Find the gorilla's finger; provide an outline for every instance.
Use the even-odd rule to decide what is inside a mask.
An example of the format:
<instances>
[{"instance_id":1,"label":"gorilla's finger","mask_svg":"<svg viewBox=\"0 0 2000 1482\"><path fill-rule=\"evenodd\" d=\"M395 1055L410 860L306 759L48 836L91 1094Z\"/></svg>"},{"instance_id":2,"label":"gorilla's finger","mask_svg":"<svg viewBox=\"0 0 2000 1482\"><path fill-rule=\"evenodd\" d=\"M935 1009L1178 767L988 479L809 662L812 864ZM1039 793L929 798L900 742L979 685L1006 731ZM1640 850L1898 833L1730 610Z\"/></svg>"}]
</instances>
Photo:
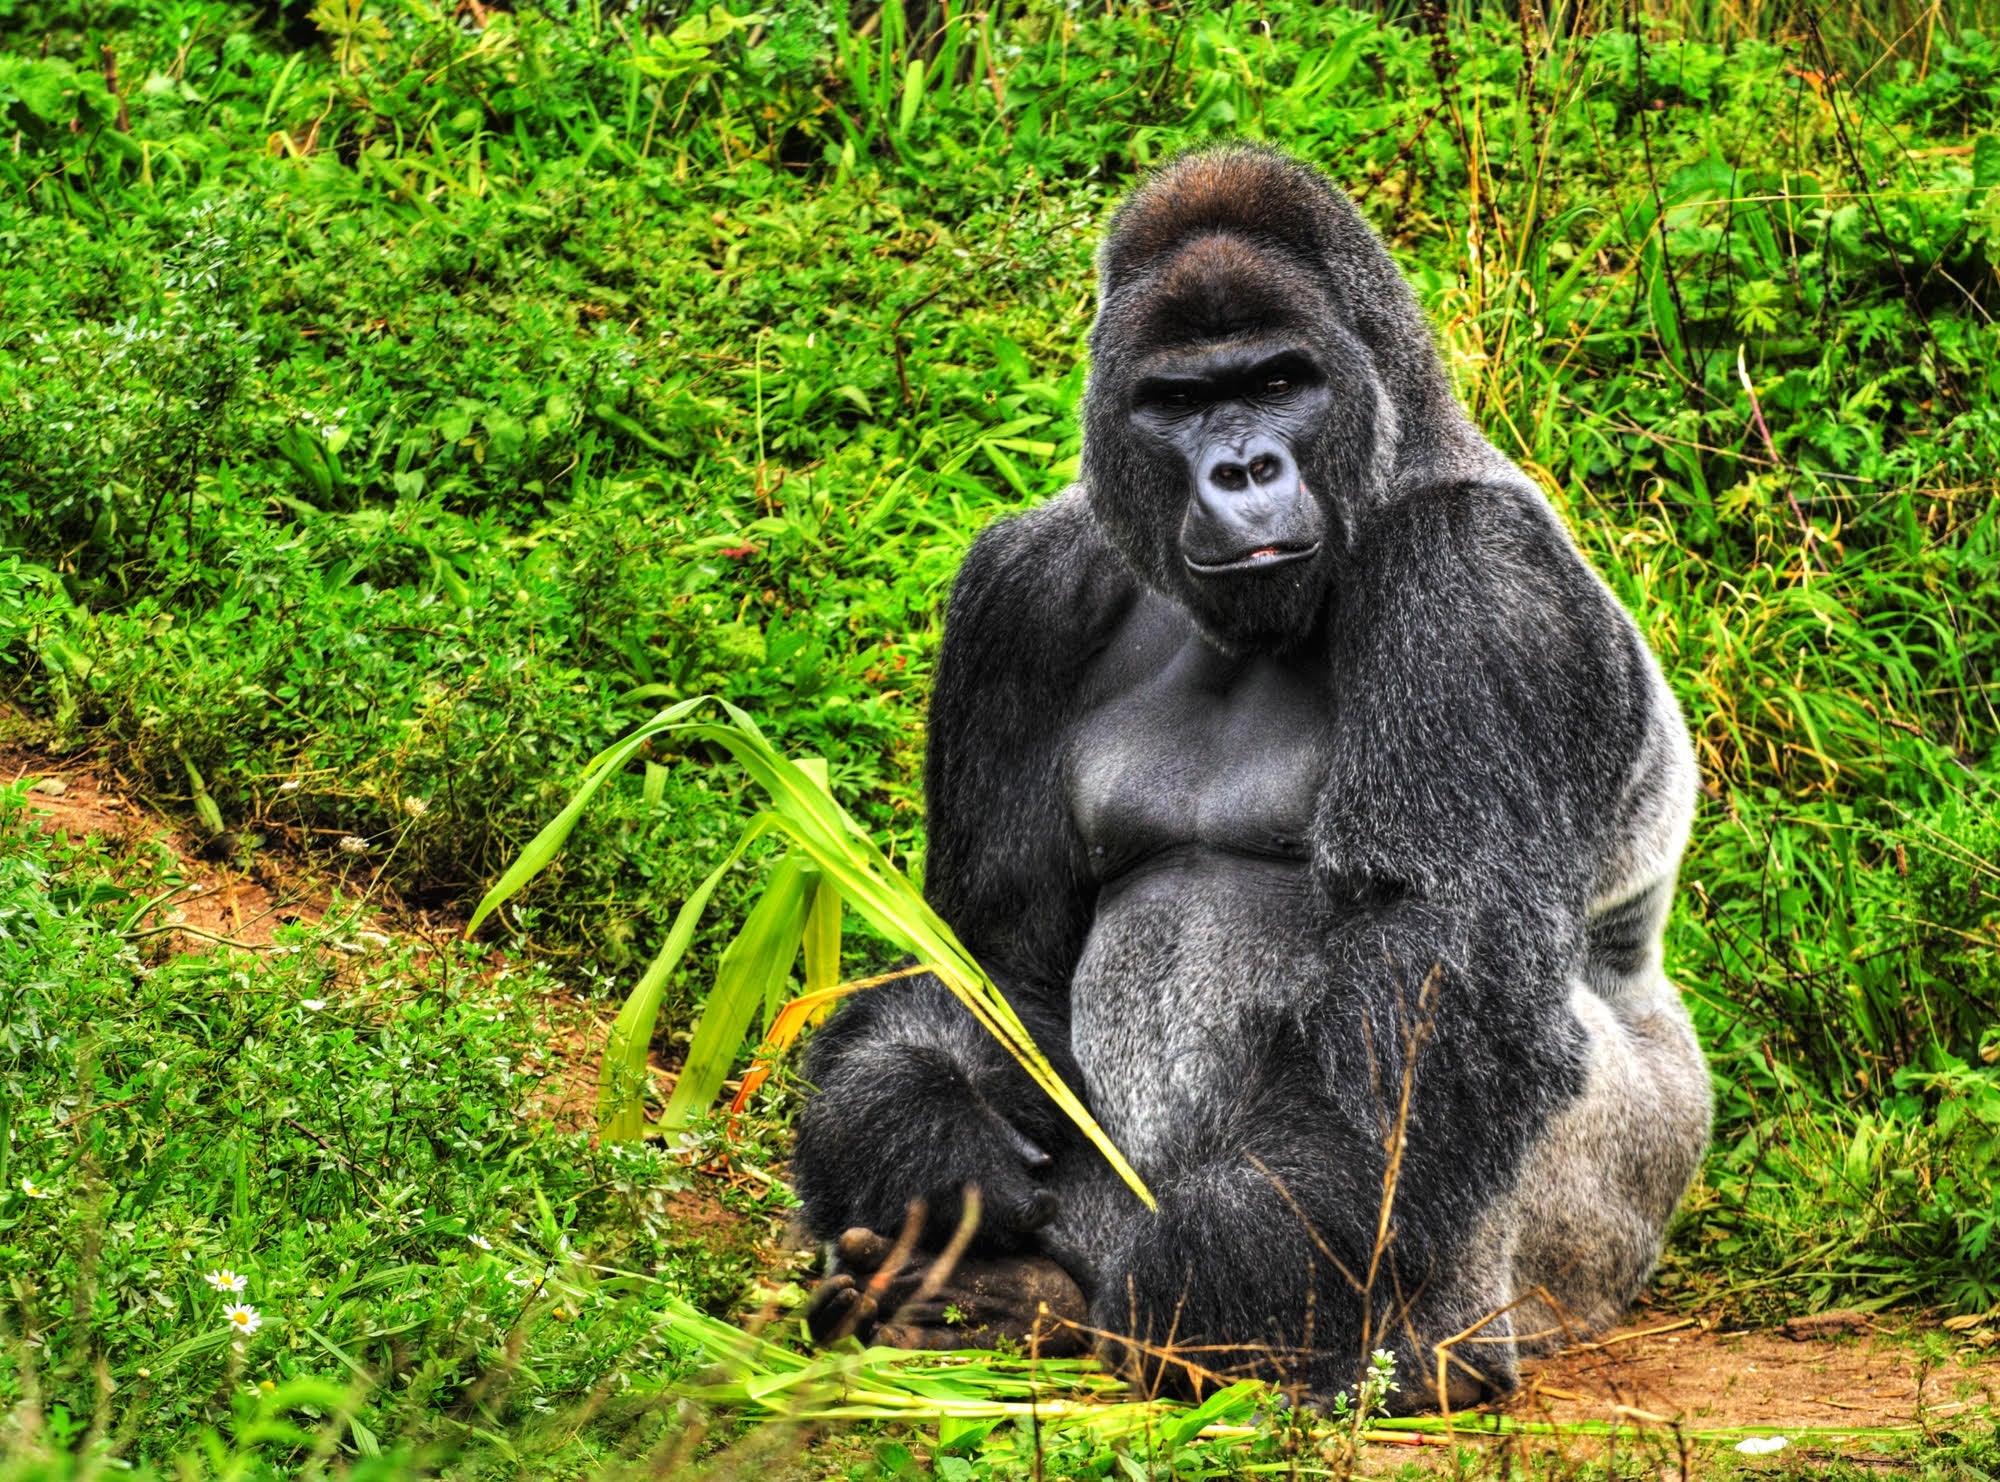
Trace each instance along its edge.
<instances>
[{"instance_id":1,"label":"gorilla's finger","mask_svg":"<svg viewBox=\"0 0 2000 1482\"><path fill-rule=\"evenodd\" d=\"M835 1243L835 1254L842 1268L864 1275L874 1274L894 1248L894 1240L863 1227L853 1227L844 1232Z\"/></svg>"},{"instance_id":2,"label":"gorilla's finger","mask_svg":"<svg viewBox=\"0 0 2000 1482\"><path fill-rule=\"evenodd\" d=\"M853 1278L842 1272L824 1278L810 1295L806 1314L808 1327L817 1342L835 1325L836 1314L844 1311L851 1302L851 1294L857 1290Z\"/></svg>"},{"instance_id":3,"label":"gorilla's finger","mask_svg":"<svg viewBox=\"0 0 2000 1482\"><path fill-rule=\"evenodd\" d=\"M1055 1218L1060 1209L1060 1201L1056 1193L1021 1176L994 1181L996 1185L982 1201L984 1221L989 1230L1012 1235L1026 1234L1044 1228Z\"/></svg>"},{"instance_id":4,"label":"gorilla's finger","mask_svg":"<svg viewBox=\"0 0 2000 1482\"><path fill-rule=\"evenodd\" d=\"M997 1115L992 1119L1001 1137L1026 1168L1033 1171L1045 1169L1053 1163L1053 1158L1045 1151L1009 1122Z\"/></svg>"},{"instance_id":5,"label":"gorilla's finger","mask_svg":"<svg viewBox=\"0 0 2000 1482\"><path fill-rule=\"evenodd\" d=\"M868 1341L878 1310L875 1300L845 1276L836 1276L823 1283L807 1312L807 1328L815 1343L826 1345L852 1334Z\"/></svg>"},{"instance_id":6,"label":"gorilla's finger","mask_svg":"<svg viewBox=\"0 0 2000 1482\"><path fill-rule=\"evenodd\" d=\"M1046 1188L1036 1188L1026 1201L1017 1222L1017 1228L1025 1233L1045 1228L1056 1216L1060 1207L1060 1201L1052 1191Z\"/></svg>"}]
</instances>

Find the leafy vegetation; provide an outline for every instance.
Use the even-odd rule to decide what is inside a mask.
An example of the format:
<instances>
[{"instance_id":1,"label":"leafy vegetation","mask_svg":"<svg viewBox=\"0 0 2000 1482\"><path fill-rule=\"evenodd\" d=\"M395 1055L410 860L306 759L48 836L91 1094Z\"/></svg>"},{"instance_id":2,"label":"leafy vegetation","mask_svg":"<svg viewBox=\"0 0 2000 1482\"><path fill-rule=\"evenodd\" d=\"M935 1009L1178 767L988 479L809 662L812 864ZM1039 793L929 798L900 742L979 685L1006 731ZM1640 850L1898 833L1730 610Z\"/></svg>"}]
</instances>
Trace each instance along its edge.
<instances>
[{"instance_id":1,"label":"leafy vegetation","mask_svg":"<svg viewBox=\"0 0 2000 1482\"><path fill-rule=\"evenodd\" d=\"M1664 1298L1755 1320L1833 1303L1926 1305L1990 1342L2000 1307L2000 515L1993 314L2000 291L2000 18L1973 7L1660 6L1366 14L1287 0L1251 7L713 6L326 0L308 15L211 0L0 0L0 666L16 742L100 754L242 868L309 860L339 892L466 910L559 809L587 762L668 701L721 693L789 755L826 758L831 790L893 863L921 877L921 725L944 590L975 530L1073 478L1093 240L1116 194L1186 141L1244 135L1278 141L1333 170L1393 244L1482 426L1545 486L1658 649L1697 736L1707 791L1668 948L1716 1067L1722 1135L1661 1276ZM59 848L0 818L0 1404L39 1416L46 1467L104 1443L136 1462L288 1472L323 1465L584 1470L683 1443L670 1394L700 1349L665 1313L755 1306L748 1238L697 1235L680 1205L719 1134L697 1119L675 1149L589 1146L535 1114L530 1063L559 1006L622 996L755 806L709 741L658 736L602 788L561 855L505 910L509 976L488 947L342 952L332 931L259 955L160 956L160 858ZM753 850L657 992L663 1053L673 1057L759 877ZM779 1152L791 1094L782 1074L736 1127L735 1167ZM240 1270L261 1330L232 1336L204 1271ZM976 1438L932 1458L938 1476L1027 1465ZM784 1196L747 1174L727 1197L760 1227ZM1093 1440L1051 1468L1103 1476L1115 1453ZM844 971L881 967L887 947L854 931ZM857 1476L918 1465L861 1450Z\"/></svg>"}]
</instances>

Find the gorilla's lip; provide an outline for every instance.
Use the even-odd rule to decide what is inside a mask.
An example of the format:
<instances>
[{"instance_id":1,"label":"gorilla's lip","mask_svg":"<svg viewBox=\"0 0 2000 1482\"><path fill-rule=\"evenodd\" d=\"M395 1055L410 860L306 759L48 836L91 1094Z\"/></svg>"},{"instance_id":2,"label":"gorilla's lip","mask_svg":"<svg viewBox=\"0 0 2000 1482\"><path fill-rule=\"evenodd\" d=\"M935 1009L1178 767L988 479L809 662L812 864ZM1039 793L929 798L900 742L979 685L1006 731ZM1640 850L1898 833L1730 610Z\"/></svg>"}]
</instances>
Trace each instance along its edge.
<instances>
[{"instance_id":1,"label":"gorilla's lip","mask_svg":"<svg viewBox=\"0 0 2000 1482\"><path fill-rule=\"evenodd\" d=\"M1184 555L1184 561L1190 571L1201 576L1230 575L1272 569L1310 559L1319 553L1322 542L1314 541L1308 544L1268 544L1252 550L1245 555L1220 562L1202 562Z\"/></svg>"}]
</instances>

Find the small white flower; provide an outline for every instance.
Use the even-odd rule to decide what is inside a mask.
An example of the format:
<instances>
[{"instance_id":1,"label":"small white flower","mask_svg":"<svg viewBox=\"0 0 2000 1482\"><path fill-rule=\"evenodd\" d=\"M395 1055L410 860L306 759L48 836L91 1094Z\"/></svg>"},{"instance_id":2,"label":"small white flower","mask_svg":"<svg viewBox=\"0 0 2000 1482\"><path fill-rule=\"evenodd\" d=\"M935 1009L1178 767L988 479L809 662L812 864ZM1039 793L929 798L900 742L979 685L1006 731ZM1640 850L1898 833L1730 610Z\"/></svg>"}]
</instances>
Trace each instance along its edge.
<instances>
[{"instance_id":1,"label":"small white flower","mask_svg":"<svg viewBox=\"0 0 2000 1482\"><path fill-rule=\"evenodd\" d=\"M225 1267L205 1273L203 1279L215 1290L221 1292L240 1293L246 1290L248 1283L247 1276Z\"/></svg>"},{"instance_id":2,"label":"small white flower","mask_svg":"<svg viewBox=\"0 0 2000 1482\"><path fill-rule=\"evenodd\" d=\"M422 816L427 810L429 805L426 799L420 797L410 796L404 798L402 805L405 812L413 818Z\"/></svg>"},{"instance_id":3,"label":"small white flower","mask_svg":"<svg viewBox=\"0 0 2000 1482\"><path fill-rule=\"evenodd\" d=\"M1784 1449L1788 1443L1787 1438L1780 1436L1763 1436L1761 1437L1748 1437L1738 1442L1735 1448L1739 1453L1756 1456L1773 1454Z\"/></svg>"},{"instance_id":4,"label":"small white flower","mask_svg":"<svg viewBox=\"0 0 2000 1482\"><path fill-rule=\"evenodd\" d=\"M262 1325L262 1317L255 1308L246 1304L238 1303L226 1307L224 1315L232 1330L243 1335L254 1334Z\"/></svg>"},{"instance_id":5,"label":"small white flower","mask_svg":"<svg viewBox=\"0 0 2000 1482\"><path fill-rule=\"evenodd\" d=\"M366 853L368 848L366 840L357 835L346 835L339 840L338 847L341 852L358 855Z\"/></svg>"},{"instance_id":6,"label":"small white flower","mask_svg":"<svg viewBox=\"0 0 2000 1482\"><path fill-rule=\"evenodd\" d=\"M22 1191L28 1197L38 1199L49 1199L55 1197L54 1191L36 1184L24 1176L20 1181Z\"/></svg>"},{"instance_id":7,"label":"small white flower","mask_svg":"<svg viewBox=\"0 0 2000 1482\"><path fill-rule=\"evenodd\" d=\"M482 1250L491 1251L493 1247L489 1239L479 1234L472 1234L467 1236L468 1241L474 1246Z\"/></svg>"},{"instance_id":8,"label":"small white flower","mask_svg":"<svg viewBox=\"0 0 2000 1482\"><path fill-rule=\"evenodd\" d=\"M505 1279L511 1284L523 1287L534 1286L538 1288L541 1284L541 1280L520 1267L506 1273Z\"/></svg>"},{"instance_id":9,"label":"small white flower","mask_svg":"<svg viewBox=\"0 0 2000 1482\"><path fill-rule=\"evenodd\" d=\"M290 779L280 784L278 790L282 793L292 793L300 790L301 782L297 779Z\"/></svg>"},{"instance_id":10,"label":"small white flower","mask_svg":"<svg viewBox=\"0 0 2000 1482\"><path fill-rule=\"evenodd\" d=\"M323 1010L327 1005L327 1001L322 999L305 999L300 1001L302 1007L308 1011L317 1012Z\"/></svg>"}]
</instances>

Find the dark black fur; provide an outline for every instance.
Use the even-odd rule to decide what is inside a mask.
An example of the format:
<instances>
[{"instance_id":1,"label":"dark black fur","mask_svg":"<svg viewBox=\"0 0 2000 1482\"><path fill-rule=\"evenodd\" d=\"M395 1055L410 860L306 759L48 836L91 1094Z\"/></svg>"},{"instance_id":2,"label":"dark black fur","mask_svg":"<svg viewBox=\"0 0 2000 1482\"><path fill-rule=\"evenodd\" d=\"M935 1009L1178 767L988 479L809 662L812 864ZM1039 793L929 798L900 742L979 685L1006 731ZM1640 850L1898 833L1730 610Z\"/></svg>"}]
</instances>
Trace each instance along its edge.
<instances>
[{"instance_id":1,"label":"dark black fur","mask_svg":"<svg viewBox=\"0 0 2000 1482\"><path fill-rule=\"evenodd\" d=\"M1490 1223L1544 1126L1581 1091L1587 1047L1567 995L1586 962L1589 905L1618 848L1611 829L1659 716L1649 654L1539 495L1462 417L1401 275L1351 205L1303 165L1240 148L1187 158L1127 202L1103 251L1081 490L984 533L967 557L951 603L930 722L928 894L1161 1197L1148 1216L1049 1102L932 980L909 980L861 995L818 1035L805 1071L820 1090L802 1115L793 1170L808 1225L827 1240L853 1225L894 1233L912 1197L929 1203L928 1249L950 1232L967 1182L985 1193L978 1250L1044 1252L1081 1283L1115 1359L1177 1391L1200 1386L1137 1350L1170 1342L1206 1368L1282 1377L1324 1397L1352 1383L1368 1349L1387 1346L1401 1358L1405 1405L1423 1399L1437 1341L1507 1302ZM1240 425L1284 436L1328 537L1311 559L1215 581L1183 559L1191 465L1141 415L1149 376L1202 373L1241 347L1304 347L1319 408L1303 433L1248 401ZM1506 1388L1514 1372L1503 1318L1492 1347L1459 1350L1459 1389ZM1376 1248L1391 1145L1398 1147L1389 1244Z\"/></svg>"}]
</instances>

